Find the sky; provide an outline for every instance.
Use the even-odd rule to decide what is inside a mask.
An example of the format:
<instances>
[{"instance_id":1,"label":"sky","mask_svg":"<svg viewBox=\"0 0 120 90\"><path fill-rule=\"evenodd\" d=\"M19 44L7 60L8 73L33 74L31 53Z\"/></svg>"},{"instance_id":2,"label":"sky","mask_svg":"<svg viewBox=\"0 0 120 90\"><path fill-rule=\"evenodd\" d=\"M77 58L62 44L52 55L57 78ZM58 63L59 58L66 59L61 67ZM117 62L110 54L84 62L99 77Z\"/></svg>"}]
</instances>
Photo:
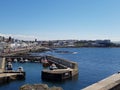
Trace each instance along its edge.
<instances>
[{"instance_id":1,"label":"sky","mask_svg":"<svg viewBox=\"0 0 120 90\"><path fill-rule=\"evenodd\" d=\"M106 39L110 39L113 41L120 41L120 4L120 0L0 0L0 35L8 36L10 35L15 38L20 39L33 39L33 41L36 37L38 40L59 40L68 39L87 40Z\"/></svg>"}]
</instances>

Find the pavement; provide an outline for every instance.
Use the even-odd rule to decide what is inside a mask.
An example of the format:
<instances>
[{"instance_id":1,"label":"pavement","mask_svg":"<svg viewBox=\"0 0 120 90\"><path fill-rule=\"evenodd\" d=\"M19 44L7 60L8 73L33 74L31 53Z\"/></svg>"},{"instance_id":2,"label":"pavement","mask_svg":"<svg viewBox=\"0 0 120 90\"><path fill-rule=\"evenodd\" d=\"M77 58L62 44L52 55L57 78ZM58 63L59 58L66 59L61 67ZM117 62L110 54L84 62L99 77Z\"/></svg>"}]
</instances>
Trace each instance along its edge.
<instances>
[{"instance_id":1,"label":"pavement","mask_svg":"<svg viewBox=\"0 0 120 90\"><path fill-rule=\"evenodd\" d=\"M118 85L120 85L120 73L116 73L100 81L96 82L96 83L89 86L81 90L111 90L111 88L114 88ZM114 90L116 90L115 88ZM118 89L117 88L117 90L118 90Z\"/></svg>"},{"instance_id":2,"label":"pavement","mask_svg":"<svg viewBox=\"0 0 120 90\"><path fill-rule=\"evenodd\" d=\"M5 59L4 58L0 58L0 72L1 74L4 70L5 64Z\"/></svg>"}]
</instances>

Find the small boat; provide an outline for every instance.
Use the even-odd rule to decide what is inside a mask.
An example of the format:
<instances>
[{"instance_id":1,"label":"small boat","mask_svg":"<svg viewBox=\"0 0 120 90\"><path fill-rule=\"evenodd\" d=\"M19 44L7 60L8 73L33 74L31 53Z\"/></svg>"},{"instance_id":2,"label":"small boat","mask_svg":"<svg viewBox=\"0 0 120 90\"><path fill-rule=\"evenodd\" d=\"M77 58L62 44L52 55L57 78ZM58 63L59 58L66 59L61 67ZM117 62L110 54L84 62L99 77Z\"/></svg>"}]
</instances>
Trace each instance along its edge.
<instances>
[{"instance_id":1,"label":"small boat","mask_svg":"<svg viewBox=\"0 0 120 90\"><path fill-rule=\"evenodd\" d=\"M71 52L68 51L55 51L56 53L67 54Z\"/></svg>"},{"instance_id":2,"label":"small boat","mask_svg":"<svg viewBox=\"0 0 120 90\"><path fill-rule=\"evenodd\" d=\"M12 62L12 59L10 58L9 57L7 61L9 62Z\"/></svg>"},{"instance_id":3,"label":"small boat","mask_svg":"<svg viewBox=\"0 0 120 90\"><path fill-rule=\"evenodd\" d=\"M53 70L58 69L56 65L54 63L50 66L50 70Z\"/></svg>"},{"instance_id":4,"label":"small boat","mask_svg":"<svg viewBox=\"0 0 120 90\"><path fill-rule=\"evenodd\" d=\"M33 62L38 63L41 61L36 60Z\"/></svg>"},{"instance_id":5,"label":"small boat","mask_svg":"<svg viewBox=\"0 0 120 90\"><path fill-rule=\"evenodd\" d=\"M56 53L67 54L77 54L77 52L65 51L55 51Z\"/></svg>"},{"instance_id":6,"label":"small boat","mask_svg":"<svg viewBox=\"0 0 120 90\"><path fill-rule=\"evenodd\" d=\"M10 63L9 61L7 64L7 70L13 70L12 65L11 61Z\"/></svg>"},{"instance_id":7,"label":"small boat","mask_svg":"<svg viewBox=\"0 0 120 90\"><path fill-rule=\"evenodd\" d=\"M17 62L19 60L15 59L14 58L14 62Z\"/></svg>"},{"instance_id":8,"label":"small boat","mask_svg":"<svg viewBox=\"0 0 120 90\"><path fill-rule=\"evenodd\" d=\"M20 66L20 68L19 66L17 71L19 72L23 72L24 71L23 67Z\"/></svg>"},{"instance_id":9,"label":"small boat","mask_svg":"<svg viewBox=\"0 0 120 90\"><path fill-rule=\"evenodd\" d=\"M24 62L28 62L28 59L25 59Z\"/></svg>"},{"instance_id":10,"label":"small boat","mask_svg":"<svg viewBox=\"0 0 120 90\"><path fill-rule=\"evenodd\" d=\"M43 66L44 67L48 67L49 65L49 63L47 59L41 61Z\"/></svg>"},{"instance_id":11,"label":"small boat","mask_svg":"<svg viewBox=\"0 0 120 90\"><path fill-rule=\"evenodd\" d=\"M18 62L23 63L25 62L22 57L20 61Z\"/></svg>"},{"instance_id":12,"label":"small boat","mask_svg":"<svg viewBox=\"0 0 120 90\"><path fill-rule=\"evenodd\" d=\"M73 52L72 54L77 54L77 52Z\"/></svg>"}]
</instances>

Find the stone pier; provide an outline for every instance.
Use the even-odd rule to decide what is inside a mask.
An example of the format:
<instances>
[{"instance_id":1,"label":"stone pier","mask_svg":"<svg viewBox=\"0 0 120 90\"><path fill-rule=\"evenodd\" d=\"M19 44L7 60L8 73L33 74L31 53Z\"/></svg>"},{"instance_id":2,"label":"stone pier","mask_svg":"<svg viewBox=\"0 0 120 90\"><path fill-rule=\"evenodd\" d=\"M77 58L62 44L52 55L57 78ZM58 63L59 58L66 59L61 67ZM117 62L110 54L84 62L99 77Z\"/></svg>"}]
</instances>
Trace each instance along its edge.
<instances>
[{"instance_id":1,"label":"stone pier","mask_svg":"<svg viewBox=\"0 0 120 90\"><path fill-rule=\"evenodd\" d=\"M96 83L89 86L81 90L120 90L120 73L116 73L100 81L96 82Z\"/></svg>"},{"instance_id":2,"label":"stone pier","mask_svg":"<svg viewBox=\"0 0 120 90\"><path fill-rule=\"evenodd\" d=\"M61 81L67 79L72 78L77 75L78 75L78 66L76 62L71 61L59 58L58 58L51 56L46 56L46 57L49 63L50 61L51 65L52 63L56 64L56 66L60 67L60 68L53 70L42 70L42 73L41 78L44 80L54 80Z\"/></svg>"},{"instance_id":3,"label":"stone pier","mask_svg":"<svg viewBox=\"0 0 120 90\"><path fill-rule=\"evenodd\" d=\"M21 72L11 71L6 71L5 68L5 58L0 58L0 84L10 82L12 80L21 79L25 79L25 72Z\"/></svg>"}]
</instances>

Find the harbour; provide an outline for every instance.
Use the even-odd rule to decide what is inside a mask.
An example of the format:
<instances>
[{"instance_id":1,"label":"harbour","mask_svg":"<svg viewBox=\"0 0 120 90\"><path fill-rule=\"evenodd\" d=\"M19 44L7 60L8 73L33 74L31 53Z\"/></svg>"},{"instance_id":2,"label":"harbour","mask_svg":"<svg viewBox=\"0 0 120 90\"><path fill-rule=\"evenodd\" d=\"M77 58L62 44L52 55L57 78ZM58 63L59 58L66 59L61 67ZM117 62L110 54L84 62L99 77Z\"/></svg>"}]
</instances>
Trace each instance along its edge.
<instances>
[{"instance_id":1,"label":"harbour","mask_svg":"<svg viewBox=\"0 0 120 90\"><path fill-rule=\"evenodd\" d=\"M69 79L65 81L60 82L54 81L45 81L41 79L41 71L45 69L42 65L41 63L21 63L13 63L13 67L16 71L18 67L18 66L22 66L26 72L26 79L22 81L13 81L8 84L7 84L0 86L0 89L3 90L10 90L5 88L13 88L11 89L17 88L17 89L22 85L28 83L32 84L37 83L44 83L49 85L50 86L59 86L63 88L65 90L75 90L73 89L79 90L84 88L101 80L113 74L114 74L119 71L119 57L120 59L119 52L119 48L76 48L61 48L57 50L63 50L61 51L67 50L71 52L77 52L77 54L64 54L52 52L47 51L47 52L33 54L36 55L47 55L45 54L53 55L56 57L63 58L68 60L73 61L78 63L79 72L78 76L74 77L73 79Z\"/></svg>"},{"instance_id":2,"label":"harbour","mask_svg":"<svg viewBox=\"0 0 120 90\"><path fill-rule=\"evenodd\" d=\"M45 66L46 68L46 65L44 64L48 64L47 66L50 67L50 68L46 70L42 70L42 72L40 73L42 73L41 77L44 81L45 79L48 80L57 80L61 81L67 79L72 78L76 75L78 74L78 66L76 62L71 62L73 61L66 60L59 58L58 58L51 56L46 55L44 56L34 56L30 57L30 55L26 52L25 56L23 53L23 55L19 55L19 52L16 52L15 55L13 53L10 57L9 53L7 57L7 53L6 56L5 54L3 59L2 57L1 64L2 62L2 67L4 67L3 72L1 72L1 76L4 76L0 78L8 78L9 78L16 75L16 78L17 80L19 75L20 77L18 78L22 77L21 79L25 78L25 72L24 72L22 67L18 69L22 69L23 70L18 70L21 72L17 72L13 71L12 66L12 62L24 63L31 62L29 63L33 62L42 63L44 68ZM6 79L4 80L4 79L1 81L5 82L6 81L7 83L7 80ZM9 75L7 75L3 73L7 73ZM47 63L45 63L43 62L47 61ZM24 56L24 60L23 58ZM54 68L53 66L54 64ZM54 70L55 69L57 70Z\"/></svg>"},{"instance_id":3,"label":"harbour","mask_svg":"<svg viewBox=\"0 0 120 90\"><path fill-rule=\"evenodd\" d=\"M15 1L7 0L0 0L0 32L0 90L120 90L120 37L119 39L120 27L119 25L120 21L120 9L120 0L92 0L94 1L86 0L49 0L13 0Z\"/></svg>"}]
</instances>

